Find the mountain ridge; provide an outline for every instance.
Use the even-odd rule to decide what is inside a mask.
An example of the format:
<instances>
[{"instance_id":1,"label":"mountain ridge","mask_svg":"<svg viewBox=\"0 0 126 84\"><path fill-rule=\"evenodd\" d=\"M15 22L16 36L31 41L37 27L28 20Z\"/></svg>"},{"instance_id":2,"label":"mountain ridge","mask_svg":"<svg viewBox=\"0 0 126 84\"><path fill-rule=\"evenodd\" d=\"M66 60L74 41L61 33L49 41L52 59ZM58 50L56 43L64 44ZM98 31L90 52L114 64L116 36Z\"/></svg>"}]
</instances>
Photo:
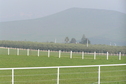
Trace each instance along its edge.
<instances>
[{"instance_id":1,"label":"mountain ridge","mask_svg":"<svg viewBox=\"0 0 126 84\"><path fill-rule=\"evenodd\" d=\"M114 11L107 10L91 9L75 8L71 8L66 10L65 10L51 15L40 18L27 20L16 21L8 22L0 22L0 27L2 31L0 35L5 37L0 37L0 40L25 40L25 39L29 41L43 41L41 42L53 41L56 37L58 42L63 42L66 36L70 37L68 38L73 38L73 37L79 41L84 33L88 39L89 38L90 39L92 44L108 44L111 42L116 43L120 45L126 45L126 35L125 37L126 26L125 21L126 23L126 14ZM117 38L114 37L116 36ZM101 41L104 40L106 41Z\"/></svg>"}]
</instances>

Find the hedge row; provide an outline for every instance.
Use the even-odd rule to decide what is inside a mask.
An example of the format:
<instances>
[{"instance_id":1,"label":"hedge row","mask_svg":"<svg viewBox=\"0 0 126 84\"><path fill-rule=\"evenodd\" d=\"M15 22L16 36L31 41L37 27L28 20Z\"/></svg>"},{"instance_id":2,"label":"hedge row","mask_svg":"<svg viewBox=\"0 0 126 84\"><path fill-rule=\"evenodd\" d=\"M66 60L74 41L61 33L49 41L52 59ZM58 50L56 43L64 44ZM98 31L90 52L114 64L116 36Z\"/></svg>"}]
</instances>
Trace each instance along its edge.
<instances>
[{"instance_id":1,"label":"hedge row","mask_svg":"<svg viewBox=\"0 0 126 84\"><path fill-rule=\"evenodd\" d=\"M86 45L82 44L73 44L57 43L46 43L38 42L22 41L0 41L0 47L8 47L17 48L32 49L48 50L58 51L59 50L66 51L70 51L72 50L74 52L83 52L81 51L87 52L91 52L89 53L96 51L98 53L107 53L105 52L113 53L113 54L115 53L116 54L120 52L123 52L121 53L126 54L126 46L117 46L101 45L91 45L91 44L87 47Z\"/></svg>"}]
</instances>

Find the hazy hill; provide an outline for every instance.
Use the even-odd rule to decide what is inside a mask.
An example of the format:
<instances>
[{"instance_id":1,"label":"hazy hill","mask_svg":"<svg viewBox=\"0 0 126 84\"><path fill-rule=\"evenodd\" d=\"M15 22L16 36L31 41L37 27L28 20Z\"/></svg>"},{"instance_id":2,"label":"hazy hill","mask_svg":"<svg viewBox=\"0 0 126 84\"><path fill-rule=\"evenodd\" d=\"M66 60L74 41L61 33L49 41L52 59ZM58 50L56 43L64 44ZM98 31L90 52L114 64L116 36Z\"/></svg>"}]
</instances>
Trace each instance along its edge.
<instances>
[{"instance_id":1,"label":"hazy hill","mask_svg":"<svg viewBox=\"0 0 126 84\"><path fill-rule=\"evenodd\" d=\"M75 8L70 8L72 9L65 10L55 14L48 16L40 18L29 20L14 21L8 22L1 22L0 25L0 40L20 40L34 41L49 42L52 41L53 43L56 37L58 43L59 42L64 42L65 37L67 36L70 38L74 37L76 40L80 40L83 34L85 34L86 37L90 39L92 44L108 44L111 42L113 46L115 42L118 45L126 45L126 14L114 11L106 10L91 9Z\"/></svg>"}]
</instances>

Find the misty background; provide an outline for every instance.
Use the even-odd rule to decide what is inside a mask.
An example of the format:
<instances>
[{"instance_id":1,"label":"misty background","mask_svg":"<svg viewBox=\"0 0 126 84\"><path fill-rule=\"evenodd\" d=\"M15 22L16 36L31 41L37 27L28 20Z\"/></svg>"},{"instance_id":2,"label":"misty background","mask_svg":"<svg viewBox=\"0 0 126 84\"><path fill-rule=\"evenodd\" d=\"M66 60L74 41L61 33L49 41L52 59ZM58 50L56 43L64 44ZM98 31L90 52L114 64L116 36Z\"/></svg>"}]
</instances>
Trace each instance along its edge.
<instances>
[{"instance_id":1,"label":"misty background","mask_svg":"<svg viewBox=\"0 0 126 84\"><path fill-rule=\"evenodd\" d=\"M75 7L80 8L86 8L97 9L114 10L119 12L126 13L126 0L0 0L0 20L1 22L6 21L18 20L27 19L37 18L47 16L64 10Z\"/></svg>"},{"instance_id":2,"label":"misty background","mask_svg":"<svg viewBox=\"0 0 126 84\"><path fill-rule=\"evenodd\" d=\"M126 6L126 0L59 0L9 0L0 0L0 40L11 40L26 41L24 40L30 41L49 42L53 42L57 39L57 42L63 43L65 38L65 37L74 38L79 42L83 34L91 41L91 44L95 44L120 45L126 45L126 33L125 35L126 27L126 23L125 25L126 19L126 10L125 12Z\"/></svg>"}]
</instances>

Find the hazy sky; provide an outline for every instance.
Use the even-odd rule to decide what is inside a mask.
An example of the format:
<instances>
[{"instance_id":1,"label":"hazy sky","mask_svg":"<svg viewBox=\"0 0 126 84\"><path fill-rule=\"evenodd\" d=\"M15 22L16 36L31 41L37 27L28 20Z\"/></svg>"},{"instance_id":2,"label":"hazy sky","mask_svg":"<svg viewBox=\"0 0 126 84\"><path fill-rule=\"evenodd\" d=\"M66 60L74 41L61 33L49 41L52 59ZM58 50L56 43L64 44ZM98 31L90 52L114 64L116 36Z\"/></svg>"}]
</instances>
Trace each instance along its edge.
<instances>
[{"instance_id":1,"label":"hazy sky","mask_svg":"<svg viewBox=\"0 0 126 84\"><path fill-rule=\"evenodd\" d=\"M126 0L0 0L0 19L1 19L0 21L8 20L12 20L28 18L33 18L46 16L63 10L74 7L85 8L102 9L113 10L121 12L126 13Z\"/></svg>"}]
</instances>

